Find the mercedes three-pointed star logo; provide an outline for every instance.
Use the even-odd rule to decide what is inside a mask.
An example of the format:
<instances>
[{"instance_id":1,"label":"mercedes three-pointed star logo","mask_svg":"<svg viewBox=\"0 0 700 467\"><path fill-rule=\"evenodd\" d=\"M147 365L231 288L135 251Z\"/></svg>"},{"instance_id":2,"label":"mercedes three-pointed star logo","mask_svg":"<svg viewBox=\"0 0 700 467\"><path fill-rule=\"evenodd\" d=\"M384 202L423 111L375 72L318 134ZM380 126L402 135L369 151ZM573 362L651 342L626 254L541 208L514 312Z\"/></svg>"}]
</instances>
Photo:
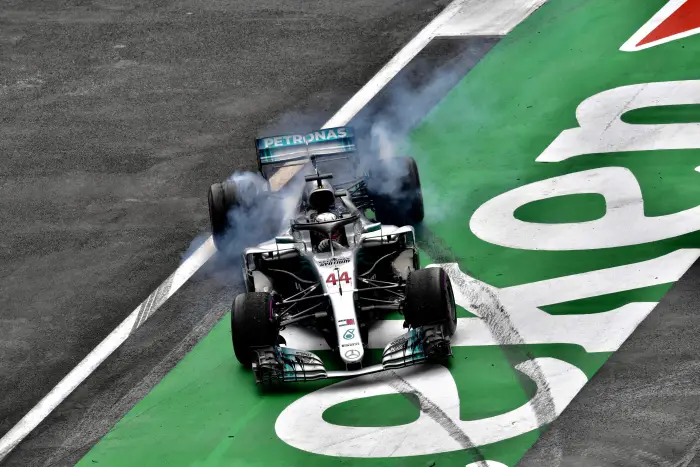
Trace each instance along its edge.
<instances>
[{"instance_id":1,"label":"mercedes three-pointed star logo","mask_svg":"<svg viewBox=\"0 0 700 467\"><path fill-rule=\"evenodd\" d=\"M354 349L351 349L347 351L344 354L347 359L352 360L356 359L360 356L360 352L358 350Z\"/></svg>"}]
</instances>

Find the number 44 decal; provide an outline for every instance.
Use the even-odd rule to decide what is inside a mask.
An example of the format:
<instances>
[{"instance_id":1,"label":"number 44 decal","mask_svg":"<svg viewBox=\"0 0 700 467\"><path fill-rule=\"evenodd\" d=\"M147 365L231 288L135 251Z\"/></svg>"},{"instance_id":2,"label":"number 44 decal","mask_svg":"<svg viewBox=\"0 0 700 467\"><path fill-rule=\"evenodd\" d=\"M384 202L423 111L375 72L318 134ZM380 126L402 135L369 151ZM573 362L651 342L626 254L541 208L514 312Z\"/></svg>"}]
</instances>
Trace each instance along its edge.
<instances>
[{"instance_id":1,"label":"number 44 decal","mask_svg":"<svg viewBox=\"0 0 700 467\"><path fill-rule=\"evenodd\" d=\"M338 282L343 281L345 281L349 285L351 281L347 271L345 271L338 277L337 278L336 272L332 272L328 277L326 280L326 283L331 283L335 286Z\"/></svg>"}]
</instances>

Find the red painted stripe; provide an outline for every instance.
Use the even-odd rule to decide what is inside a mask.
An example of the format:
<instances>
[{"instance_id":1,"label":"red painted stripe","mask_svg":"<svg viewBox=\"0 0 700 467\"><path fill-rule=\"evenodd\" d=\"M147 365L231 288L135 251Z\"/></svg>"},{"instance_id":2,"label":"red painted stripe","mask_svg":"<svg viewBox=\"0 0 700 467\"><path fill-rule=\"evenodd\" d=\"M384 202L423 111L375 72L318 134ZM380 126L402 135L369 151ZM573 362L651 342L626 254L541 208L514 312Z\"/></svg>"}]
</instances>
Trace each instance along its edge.
<instances>
[{"instance_id":1,"label":"red painted stripe","mask_svg":"<svg viewBox=\"0 0 700 467\"><path fill-rule=\"evenodd\" d=\"M638 46L644 45L653 42L700 27L700 0L688 0L683 4L664 21L636 45Z\"/></svg>"}]
</instances>

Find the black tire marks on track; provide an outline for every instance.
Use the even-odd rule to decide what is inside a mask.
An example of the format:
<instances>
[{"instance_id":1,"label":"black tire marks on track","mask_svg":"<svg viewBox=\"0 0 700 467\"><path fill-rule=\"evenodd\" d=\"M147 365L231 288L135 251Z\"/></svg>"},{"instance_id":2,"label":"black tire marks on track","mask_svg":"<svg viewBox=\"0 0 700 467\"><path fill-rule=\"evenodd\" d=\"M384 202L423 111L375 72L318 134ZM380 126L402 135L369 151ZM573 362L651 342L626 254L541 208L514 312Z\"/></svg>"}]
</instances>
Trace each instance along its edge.
<instances>
[{"instance_id":1,"label":"black tire marks on track","mask_svg":"<svg viewBox=\"0 0 700 467\"><path fill-rule=\"evenodd\" d=\"M161 306L165 301L171 289L175 273L173 273L159 286L148 297L139 307L139 312L132 328L131 333L135 331L148 319L153 311Z\"/></svg>"},{"instance_id":2,"label":"black tire marks on track","mask_svg":"<svg viewBox=\"0 0 700 467\"><path fill-rule=\"evenodd\" d=\"M488 467L485 458L479 449L470 438L443 410L407 381L394 371L391 371L391 379L388 379L387 384L409 401L412 405L417 403L416 408L428 416L444 429L446 433L464 449L474 454L474 458L480 467ZM415 398L408 397L413 394Z\"/></svg>"},{"instance_id":3,"label":"black tire marks on track","mask_svg":"<svg viewBox=\"0 0 700 467\"><path fill-rule=\"evenodd\" d=\"M436 263L454 263L456 269L449 275L454 287L459 289L464 296L469 298L473 309L485 322L516 375L524 393L529 394L527 385L530 377L514 368L519 364L525 364L530 369L529 373L543 395L543 398L534 398L533 409L541 432L545 431L547 423L556 417L556 408L547 379L538 364L534 362L535 357L523 348L526 343L517 330L510 319L508 313L492 290L486 288L474 279L468 279L460 274L459 259L444 242L426 227L420 227L417 231L418 243ZM505 345L505 341L518 343ZM447 273L451 272L448 266Z\"/></svg>"}]
</instances>

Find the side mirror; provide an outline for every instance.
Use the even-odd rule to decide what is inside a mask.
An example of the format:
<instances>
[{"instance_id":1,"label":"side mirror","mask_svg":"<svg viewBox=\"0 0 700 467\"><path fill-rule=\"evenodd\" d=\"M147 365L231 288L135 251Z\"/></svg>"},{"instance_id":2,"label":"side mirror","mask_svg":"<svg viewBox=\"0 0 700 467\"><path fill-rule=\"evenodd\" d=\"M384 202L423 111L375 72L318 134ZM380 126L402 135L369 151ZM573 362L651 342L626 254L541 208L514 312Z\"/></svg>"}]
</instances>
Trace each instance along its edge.
<instances>
[{"instance_id":1,"label":"side mirror","mask_svg":"<svg viewBox=\"0 0 700 467\"><path fill-rule=\"evenodd\" d=\"M362 232L365 233L375 232L381 229L382 224L380 223L374 223L364 226Z\"/></svg>"},{"instance_id":2,"label":"side mirror","mask_svg":"<svg viewBox=\"0 0 700 467\"><path fill-rule=\"evenodd\" d=\"M275 242L278 244L291 244L296 243L294 237L291 235L282 235L284 236L279 236L275 237Z\"/></svg>"}]
</instances>

